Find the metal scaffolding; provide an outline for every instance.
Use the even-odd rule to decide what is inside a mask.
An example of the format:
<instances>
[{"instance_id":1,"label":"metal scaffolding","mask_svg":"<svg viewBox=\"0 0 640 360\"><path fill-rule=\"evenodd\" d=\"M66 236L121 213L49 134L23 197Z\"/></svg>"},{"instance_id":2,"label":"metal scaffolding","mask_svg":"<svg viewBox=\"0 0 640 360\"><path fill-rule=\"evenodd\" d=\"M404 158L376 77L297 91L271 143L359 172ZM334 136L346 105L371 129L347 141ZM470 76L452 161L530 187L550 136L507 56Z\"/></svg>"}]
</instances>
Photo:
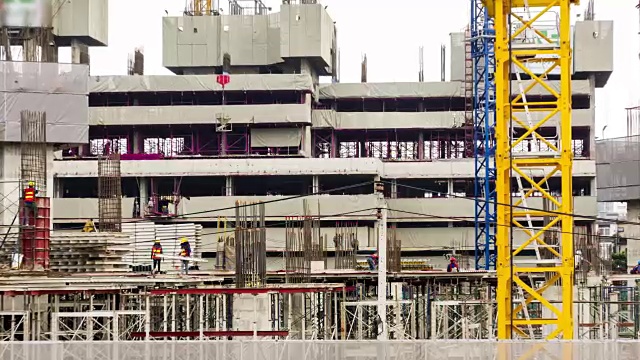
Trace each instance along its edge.
<instances>
[{"instance_id":1,"label":"metal scaffolding","mask_svg":"<svg viewBox=\"0 0 640 360\"><path fill-rule=\"evenodd\" d=\"M473 91L472 109L473 115L473 152L475 160L475 179L474 184L475 212L475 268L488 270L495 268L496 254L495 250L496 194L494 183L496 178L495 147L495 130L496 118L495 107L496 85L494 81L495 61L495 31L487 8L483 6L483 0L471 0L471 20L468 57L472 68L471 75Z\"/></svg>"},{"instance_id":2,"label":"metal scaffolding","mask_svg":"<svg viewBox=\"0 0 640 360\"><path fill-rule=\"evenodd\" d=\"M98 181L99 213L98 226L100 232L121 232L122 220L122 195L120 154L109 151L110 146L106 146L104 153L98 160Z\"/></svg>"},{"instance_id":3,"label":"metal scaffolding","mask_svg":"<svg viewBox=\"0 0 640 360\"><path fill-rule=\"evenodd\" d=\"M235 243L236 249L235 253L236 259L236 287L242 288L263 287L266 283L266 238L265 215L265 204L260 202L256 203L247 203L236 201L235 210Z\"/></svg>"}]
</instances>

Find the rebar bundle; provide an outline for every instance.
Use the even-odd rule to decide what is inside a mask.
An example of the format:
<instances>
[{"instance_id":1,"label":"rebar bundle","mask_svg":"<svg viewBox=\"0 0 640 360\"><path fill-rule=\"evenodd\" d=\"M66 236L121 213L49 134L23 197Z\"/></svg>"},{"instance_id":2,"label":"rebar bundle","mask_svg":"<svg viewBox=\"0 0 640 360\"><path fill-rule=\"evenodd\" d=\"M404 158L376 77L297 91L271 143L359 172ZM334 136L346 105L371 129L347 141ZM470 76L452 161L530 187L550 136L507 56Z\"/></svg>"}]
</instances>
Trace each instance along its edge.
<instances>
[{"instance_id":1,"label":"rebar bundle","mask_svg":"<svg viewBox=\"0 0 640 360\"><path fill-rule=\"evenodd\" d=\"M391 228L387 232L387 271L392 272L401 272L402 268L401 261L401 241L397 237L396 224L392 224Z\"/></svg>"},{"instance_id":2,"label":"rebar bundle","mask_svg":"<svg viewBox=\"0 0 640 360\"><path fill-rule=\"evenodd\" d=\"M309 221L304 217L287 217L285 220L285 257L286 283L304 283L309 281L310 269L310 253L305 251L306 243L309 239Z\"/></svg>"},{"instance_id":3,"label":"rebar bundle","mask_svg":"<svg viewBox=\"0 0 640 360\"><path fill-rule=\"evenodd\" d=\"M121 177L120 154L107 152L98 158L98 188L99 204L98 202L99 212L98 227L100 232L121 232L122 221L121 184Z\"/></svg>"},{"instance_id":4,"label":"rebar bundle","mask_svg":"<svg viewBox=\"0 0 640 360\"><path fill-rule=\"evenodd\" d=\"M335 235L333 239L335 250L335 269L355 269L357 264L356 257L359 246L357 234L357 225L353 223L345 223L341 222L336 224L335 231Z\"/></svg>"},{"instance_id":5,"label":"rebar bundle","mask_svg":"<svg viewBox=\"0 0 640 360\"><path fill-rule=\"evenodd\" d=\"M20 115L21 119L21 177L23 182L34 182L35 187L38 191L38 196L46 196L47 151L46 146L46 114L43 112L27 111L22 111Z\"/></svg>"},{"instance_id":6,"label":"rebar bundle","mask_svg":"<svg viewBox=\"0 0 640 360\"><path fill-rule=\"evenodd\" d=\"M309 282L313 265L319 264L324 270L326 267L326 237L321 235L319 203L317 216L311 216L307 201L303 200L304 212L304 216L300 217L288 217L286 223L285 244L285 265L287 273L286 278L287 283L304 283Z\"/></svg>"},{"instance_id":7,"label":"rebar bundle","mask_svg":"<svg viewBox=\"0 0 640 360\"><path fill-rule=\"evenodd\" d=\"M235 219L236 273L236 287L242 288L263 287L266 283L266 238L265 215L265 207L264 203L253 203L249 204L237 201L235 209L236 221Z\"/></svg>"}]
</instances>

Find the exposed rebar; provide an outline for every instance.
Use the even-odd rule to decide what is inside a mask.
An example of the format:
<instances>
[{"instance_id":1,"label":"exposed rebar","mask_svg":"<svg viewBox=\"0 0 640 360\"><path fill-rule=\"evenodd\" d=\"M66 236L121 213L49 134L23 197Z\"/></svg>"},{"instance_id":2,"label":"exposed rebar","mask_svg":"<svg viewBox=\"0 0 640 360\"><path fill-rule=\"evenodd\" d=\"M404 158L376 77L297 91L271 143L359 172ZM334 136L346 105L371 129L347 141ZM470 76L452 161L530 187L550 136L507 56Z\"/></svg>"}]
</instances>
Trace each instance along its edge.
<instances>
[{"instance_id":1,"label":"exposed rebar","mask_svg":"<svg viewBox=\"0 0 640 360\"><path fill-rule=\"evenodd\" d=\"M122 218L121 175L120 154L116 153L110 153L108 145L103 155L98 158L98 188L99 204L98 202L99 212L98 227L100 232L121 232Z\"/></svg>"},{"instance_id":2,"label":"exposed rebar","mask_svg":"<svg viewBox=\"0 0 640 360\"><path fill-rule=\"evenodd\" d=\"M392 224L391 228L388 229L387 234L387 271L396 273L401 272L402 268L401 263L401 241L397 237L396 224Z\"/></svg>"},{"instance_id":3,"label":"exposed rebar","mask_svg":"<svg viewBox=\"0 0 640 360\"><path fill-rule=\"evenodd\" d=\"M46 114L43 112L29 111L21 111L20 115L21 121L21 177L23 182L34 182L35 187L38 191L38 196L46 196L47 149L46 148Z\"/></svg>"},{"instance_id":4,"label":"exposed rebar","mask_svg":"<svg viewBox=\"0 0 640 360\"><path fill-rule=\"evenodd\" d=\"M310 282L310 274L313 268L326 268L326 237L321 234L320 221L320 211L318 203L318 216L311 216L307 200L303 200L304 215L300 217L290 217L286 219L285 248L285 257L286 279L286 283L306 283Z\"/></svg>"},{"instance_id":5,"label":"exposed rebar","mask_svg":"<svg viewBox=\"0 0 640 360\"><path fill-rule=\"evenodd\" d=\"M336 224L335 231L335 235L333 239L335 250L335 269L355 269L357 264L356 257L358 251L359 245L357 233L357 225L353 223L340 222Z\"/></svg>"},{"instance_id":6,"label":"exposed rebar","mask_svg":"<svg viewBox=\"0 0 640 360\"><path fill-rule=\"evenodd\" d=\"M265 215L265 203L256 203L248 204L237 201L235 210L236 218L235 224L236 268L236 287L241 288L250 288L261 287L266 284L266 238Z\"/></svg>"}]
</instances>

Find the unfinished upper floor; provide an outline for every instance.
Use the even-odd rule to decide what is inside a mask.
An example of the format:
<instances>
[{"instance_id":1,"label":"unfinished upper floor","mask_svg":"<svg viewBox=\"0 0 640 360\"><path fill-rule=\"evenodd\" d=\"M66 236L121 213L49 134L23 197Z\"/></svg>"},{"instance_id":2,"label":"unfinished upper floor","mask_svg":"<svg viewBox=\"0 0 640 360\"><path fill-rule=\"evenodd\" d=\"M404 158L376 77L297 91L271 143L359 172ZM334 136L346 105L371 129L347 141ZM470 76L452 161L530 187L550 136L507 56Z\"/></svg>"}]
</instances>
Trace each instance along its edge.
<instances>
[{"instance_id":1,"label":"unfinished upper floor","mask_svg":"<svg viewBox=\"0 0 640 360\"><path fill-rule=\"evenodd\" d=\"M391 161L424 161L473 158L473 129L465 123L469 116L463 82L395 83L367 83L323 85L315 92L312 76L304 74L234 75L223 92L214 75L146 76L103 76L91 78L89 102L89 144L82 149L65 151L65 158L85 158L100 155L102 146L109 142L126 158L253 157L378 158ZM576 158L591 159L595 121L594 98L595 86L592 80L573 80L573 150ZM556 114L537 131L551 143L557 142L558 118ZM522 151L545 151L543 142L526 140L518 145ZM540 85L529 91L529 99L547 100L543 95L548 92ZM532 121L541 120L548 113L536 111L531 113ZM558 88L558 81L548 81L547 86ZM523 133L516 125L516 132Z\"/></svg>"},{"instance_id":2,"label":"unfinished upper floor","mask_svg":"<svg viewBox=\"0 0 640 360\"><path fill-rule=\"evenodd\" d=\"M192 74L221 73L223 64L223 57L226 52L231 58L231 73L290 73L309 73L315 77L335 75L337 67L337 49L336 28L324 5L309 0L300 2L290 1L283 2L278 12L272 12L260 1L251 3L251 8L243 8L241 3L236 1L230 2L229 15L222 11L214 11L210 14L197 16L187 13L183 16L163 18L163 65L176 74Z\"/></svg>"}]
</instances>

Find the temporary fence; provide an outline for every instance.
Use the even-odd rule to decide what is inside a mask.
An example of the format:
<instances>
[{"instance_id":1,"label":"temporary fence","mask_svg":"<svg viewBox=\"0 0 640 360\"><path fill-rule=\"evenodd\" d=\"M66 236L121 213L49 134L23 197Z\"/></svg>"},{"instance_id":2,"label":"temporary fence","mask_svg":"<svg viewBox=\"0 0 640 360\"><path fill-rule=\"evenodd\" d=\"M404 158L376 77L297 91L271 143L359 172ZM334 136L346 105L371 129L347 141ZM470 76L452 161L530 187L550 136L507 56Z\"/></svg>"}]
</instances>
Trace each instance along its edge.
<instances>
[{"instance_id":1,"label":"temporary fence","mask_svg":"<svg viewBox=\"0 0 640 360\"><path fill-rule=\"evenodd\" d=\"M544 342L527 341L523 342L499 342L492 340L462 341L289 341L258 340L246 341L225 340L218 341L205 340L201 341L168 341L110 342L19 342L0 342L0 360L34 360L53 359L60 360L83 359L146 360L165 359L180 360L193 359L278 360L381 359L422 360L467 359L471 360L508 359L563 359L598 360L602 359L635 360L640 352L640 342L634 341Z\"/></svg>"}]
</instances>

